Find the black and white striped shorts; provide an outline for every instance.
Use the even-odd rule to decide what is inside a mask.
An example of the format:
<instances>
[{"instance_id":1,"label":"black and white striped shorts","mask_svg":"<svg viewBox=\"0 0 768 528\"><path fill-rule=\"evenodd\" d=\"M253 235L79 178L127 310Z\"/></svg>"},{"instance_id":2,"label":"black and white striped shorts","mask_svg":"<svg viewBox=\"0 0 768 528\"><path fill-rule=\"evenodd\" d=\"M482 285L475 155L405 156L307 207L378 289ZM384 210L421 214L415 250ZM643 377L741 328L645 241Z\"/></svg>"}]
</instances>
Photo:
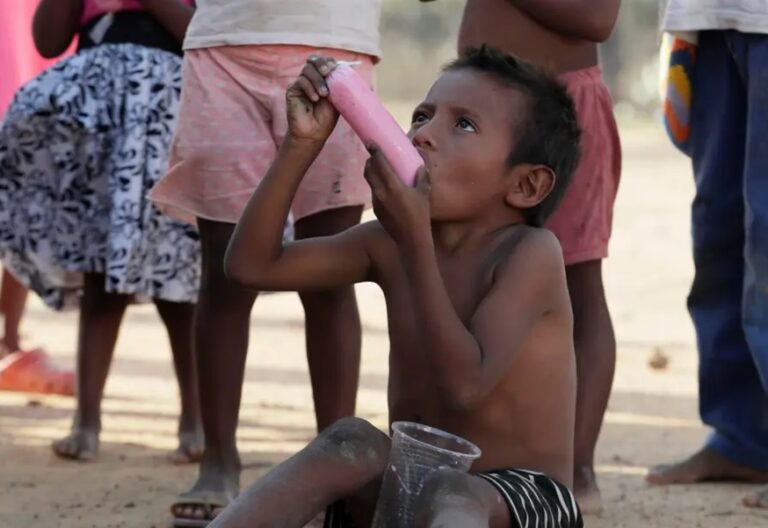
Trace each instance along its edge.
<instances>
[{"instance_id":1,"label":"black and white striped shorts","mask_svg":"<svg viewBox=\"0 0 768 528\"><path fill-rule=\"evenodd\" d=\"M542 473L524 470L499 470L486 473L480 473L475 475L490 482L500 493L509 507L511 522L510 528L583 528L583 520L579 508L571 491L565 486ZM341 500L327 509L324 528L357 528L344 508L344 504Z\"/></svg>"},{"instance_id":2,"label":"black and white striped shorts","mask_svg":"<svg viewBox=\"0 0 768 528\"><path fill-rule=\"evenodd\" d=\"M572 492L565 486L542 473L524 470L500 470L476 475L494 485L503 497L509 508L513 528L583 528L583 523L581 513Z\"/></svg>"}]
</instances>

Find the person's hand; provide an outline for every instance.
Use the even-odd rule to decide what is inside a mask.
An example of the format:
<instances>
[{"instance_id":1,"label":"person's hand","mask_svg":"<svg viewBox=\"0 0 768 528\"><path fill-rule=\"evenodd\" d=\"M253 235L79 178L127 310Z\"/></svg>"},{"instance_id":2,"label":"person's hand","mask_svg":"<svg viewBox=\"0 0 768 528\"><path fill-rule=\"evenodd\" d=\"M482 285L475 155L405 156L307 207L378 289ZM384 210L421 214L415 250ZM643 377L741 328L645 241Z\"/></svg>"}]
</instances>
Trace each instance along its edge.
<instances>
[{"instance_id":1,"label":"person's hand","mask_svg":"<svg viewBox=\"0 0 768 528\"><path fill-rule=\"evenodd\" d=\"M286 95L288 127L288 137L301 142L324 143L333 131L339 116L337 111L328 100L329 91L325 78L337 67L334 58L311 56L298 78L288 89Z\"/></svg>"},{"instance_id":2,"label":"person's hand","mask_svg":"<svg viewBox=\"0 0 768 528\"><path fill-rule=\"evenodd\" d=\"M374 211L379 221L398 245L406 247L421 243L428 237L430 228L430 204L429 199L430 185L428 172L423 166L418 170L415 188L410 187L401 181L378 146L370 143L367 148L371 155L365 166L364 175L372 190Z\"/></svg>"}]
</instances>

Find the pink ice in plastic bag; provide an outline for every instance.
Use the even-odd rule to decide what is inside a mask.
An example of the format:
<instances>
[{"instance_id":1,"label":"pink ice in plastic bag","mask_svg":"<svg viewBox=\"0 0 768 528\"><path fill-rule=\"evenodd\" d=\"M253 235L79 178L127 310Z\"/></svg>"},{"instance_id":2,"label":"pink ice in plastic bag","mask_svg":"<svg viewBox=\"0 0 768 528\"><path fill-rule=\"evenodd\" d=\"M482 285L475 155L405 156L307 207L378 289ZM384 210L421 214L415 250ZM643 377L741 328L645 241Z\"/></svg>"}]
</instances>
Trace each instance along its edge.
<instances>
[{"instance_id":1,"label":"pink ice in plastic bag","mask_svg":"<svg viewBox=\"0 0 768 528\"><path fill-rule=\"evenodd\" d=\"M379 146L395 172L406 185L414 186L417 170L425 163L407 136L361 76L347 63L340 62L327 79L330 101L365 144L372 142Z\"/></svg>"}]
</instances>

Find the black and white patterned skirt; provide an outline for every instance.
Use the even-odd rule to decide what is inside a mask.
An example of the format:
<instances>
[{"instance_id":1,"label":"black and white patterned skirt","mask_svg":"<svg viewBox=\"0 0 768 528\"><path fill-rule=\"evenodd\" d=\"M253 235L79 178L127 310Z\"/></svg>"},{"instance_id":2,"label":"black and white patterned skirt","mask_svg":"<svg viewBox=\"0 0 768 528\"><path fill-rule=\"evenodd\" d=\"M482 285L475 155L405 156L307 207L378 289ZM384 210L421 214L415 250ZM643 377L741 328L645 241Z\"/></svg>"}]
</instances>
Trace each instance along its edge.
<instances>
[{"instance_id":1,"label":"black and white patterned skirt","mask_svg":"<svg viewBox=\"0 0 768 528\"><path fill-rule=\"evenodd\" d=\"M181 90L181 58L169 52L131 44L106 44L80 52L50 68L20 89L0 125L0 251L5 267L55 309L77 305L84 273L104 273L105 291L178 302L195 302L200 278L200 240L194 228L161 214L146 197L165 172Z\"/></svg>"}]
</instances>

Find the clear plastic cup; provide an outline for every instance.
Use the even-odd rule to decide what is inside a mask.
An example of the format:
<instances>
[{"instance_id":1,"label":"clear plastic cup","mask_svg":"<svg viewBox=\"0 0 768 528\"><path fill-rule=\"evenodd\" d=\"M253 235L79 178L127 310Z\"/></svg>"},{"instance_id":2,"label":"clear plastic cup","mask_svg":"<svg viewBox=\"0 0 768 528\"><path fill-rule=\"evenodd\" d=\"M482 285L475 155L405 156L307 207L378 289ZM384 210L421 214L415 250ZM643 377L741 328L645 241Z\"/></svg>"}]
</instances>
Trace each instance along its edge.
<instances>
[{"instance_id":1,"label":"clear plastic cup","mask_svg":"<svg viewBox=\"0 0 768 528\"><path fill-rule=\"evenodd\" d=\"M469 441L441 430L421 424L409 422L393 422L392 427L392 444L387 467L385 471L372 526L376 528L412 528L414 519L414 505L428 476L435 470L446 467L463 472L468 472L473 463L481 454L481 450Z\"/></svg>"}]
</instances>

